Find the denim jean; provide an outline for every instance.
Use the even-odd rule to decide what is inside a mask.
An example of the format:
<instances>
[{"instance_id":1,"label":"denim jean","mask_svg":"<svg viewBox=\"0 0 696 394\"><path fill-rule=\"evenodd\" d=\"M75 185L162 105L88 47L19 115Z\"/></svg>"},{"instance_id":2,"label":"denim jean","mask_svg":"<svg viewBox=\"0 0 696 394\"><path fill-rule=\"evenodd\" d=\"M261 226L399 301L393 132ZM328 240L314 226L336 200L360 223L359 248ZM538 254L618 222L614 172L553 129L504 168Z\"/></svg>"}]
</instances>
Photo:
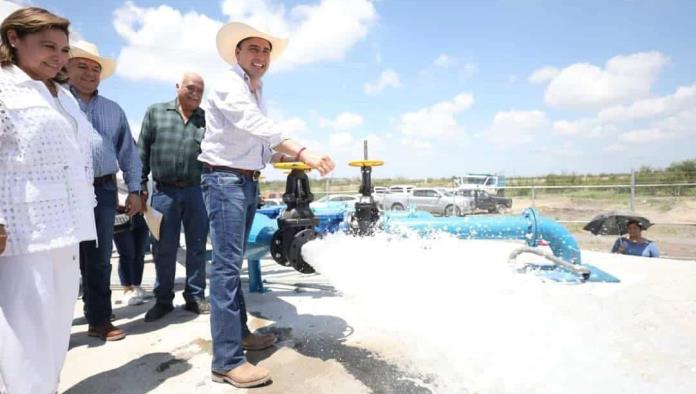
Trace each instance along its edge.
<instances>
[{"instance_id":1,"label":"denim jean","mask_svg":"<svg viewBox=\"0 0 696 394\"><path fill-rule=\"evenodd\" d=\"M83 288L84 315L90 325L99 325L109 322L112 314L110 281L111 277L111 258L113 247L113 228L116 214L117 196L116 182L108 181L99 186L94 186L97 203L94 212L97 236L97 241L84 241L80 243L80 266Z\"/></svg>"},{"instance_id":2,"label":"denim jean","mask_svg":"<svg viewBox=\"0 0 696 394\"><path fill-rule=\"evenodd\" d=\"M118 270L121 286L141 286L144 267L144 255L149 249L149 230L141 213L131 218L133 225L131 229L114 234L114 243L119 255L119 261Z\"/></svg>"},{"instance_id":3,"label":"denim jean","mask_svg":"<svg viewBox=\"0 0 696 394\"><path fill-rule=\"evenodd\" d=\"M163 217L160 227L160 240L152 239L152 250L156 271L156 280L154 290L154 294L158 303L173 304L177 252L180 242L181 226L183 222L186 247L186 280L183 296L186 302L197 301L205 298L206 277L205 264L205 250L208 232L208 220L200 185L182 188L156 185L151 202L152 207L162 213Z\"/></svg>"},{"instance_id":4,"label":"denim jean","mask_svg":"<svg viewBox=\"0 0 696 394\"><path fill-rule=\"evenodd\" d=\"M224 373L240 365L246 361L241 344L242 338L248 334L246 310L241 284L240 274L247 241L256 210L258 188L258 184L249 177L238 173L204 170L202 177L202 185L210 226L211 240L213 248L210 275L211 330L213 346L212 371Z\"/></svg>"}]
</instances>

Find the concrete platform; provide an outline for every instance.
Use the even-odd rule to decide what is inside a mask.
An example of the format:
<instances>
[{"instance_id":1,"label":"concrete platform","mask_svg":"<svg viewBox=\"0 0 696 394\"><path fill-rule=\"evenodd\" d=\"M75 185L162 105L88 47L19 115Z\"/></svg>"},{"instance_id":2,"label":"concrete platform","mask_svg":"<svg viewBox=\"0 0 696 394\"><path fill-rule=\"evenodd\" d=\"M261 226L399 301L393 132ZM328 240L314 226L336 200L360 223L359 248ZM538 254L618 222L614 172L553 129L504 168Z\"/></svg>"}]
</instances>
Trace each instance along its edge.
<instances>
[{"instance_id":1,"label":"concrete platform","mask_svg":"<svg viewBox=\"0 0 696 394\"><path fill-rule=\"evenodd\" d=\"M374 334L369 330L353 323L361 321L360 314L320 275L302 275L289 268L282 267L266 259L262 264L268 293L254 294L245 293L252 328L275 333L280 338L276 346L264 351L247 353L248 360L271 369L273 382L263 387L251 389L254 393L432 393L424 377L396 363L383 359L376 350L389 344L391 340ZM87 325L82 313L82 301L77 301L69 351L61 378L60 392L73 394L144 393L210 393L247 392L225 384L213 383L210 378L211 346L209 315L195 315L182 309L181 284L184 276L183 267L177 266L176 310L159 321L150 323L143 322L144 315L154 301L138 306L113 305L117 325L126 331L127 337L120 341L107 343L87 335ZM154 265L146 264L143 286L151 289L154 282ZM112 301L116 300L120 292L115 275Z\"/></svg>"},{"instance_id":2,"label":"concrete platform","mask_svg":"<svg viewBox=\"0 0 696 394\"><path fill-rule=\"evenodd\" d=\"M265 284L270 291L264 294L245 294L252 328L275 333L280 339L276 346L266 351L247 353L249 360L269 368L274 381L261 388L242 390L210 381L211 345L208 316L197 316L180 309L183 267L177 266L177 309L159 322L145 323L142 318L153 302L137 307L113 305L118 324L129 335L123 340L109 344L87 336L81 301L76 302L74 325L68 355L61 380L60 393L222 393L233 392L282 393L478 393L509 394L664 393L693 394L696 390L696 262L655 259L583 251L583 260L621 279L620 283L591 283L571 285L540 281L536 275L522 275L511 269L506 257L520 244L498 241L464 241L455 239L413 240L386 237L366 239L337 235L307 245L302 255L324 274L304 275L268 260L261 261ZM154 265L146 264L144 283L150 289L154 281Z\"/></svg>"}]
</instances>

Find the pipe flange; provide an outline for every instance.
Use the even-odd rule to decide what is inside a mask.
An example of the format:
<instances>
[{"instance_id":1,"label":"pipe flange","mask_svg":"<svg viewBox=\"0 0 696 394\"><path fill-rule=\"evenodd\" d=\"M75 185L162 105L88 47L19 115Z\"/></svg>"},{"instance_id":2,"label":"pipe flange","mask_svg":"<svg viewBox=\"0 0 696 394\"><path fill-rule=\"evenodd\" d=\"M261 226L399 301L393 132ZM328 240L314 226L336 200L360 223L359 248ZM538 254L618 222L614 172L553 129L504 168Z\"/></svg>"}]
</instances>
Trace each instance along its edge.
<instances>
[{"instance_id":1,"label":"pipe flange","mask_svg":"<svg viewBox=\"0 0 696 394\"><path fill-rule=\"evenodd\" d=\"M528 208L523 211L523 215L527 221L527 237L526 241L528 246L536 247L541 236L538 223L538 211L533 208Z\"/></svg>"},{"instance_id":2,"label":"pipe flange","mask_svg":"<svg viewBox=\"0 0 696 394\"><path fill-rule=\"evenodd\" d=\"M281 230L276 230L272 237L270 245L270 252L273 259L279 264L283 266L291 266L283 252L283 239Z\"/></svg>"},{"instance_id":3,"label":"pipe flange","mask_svg":"<svg viewBox=\"0 0 696 394\"><path fill-rule=\"evenodd\" d=\"M318 235L314 229L305 229L295 234L288 250L288 262L298 271L307 274L314 273L315 269L303 260L301 252L303 246L307 243L317 238Z\"/></svg>"}]
</instances>

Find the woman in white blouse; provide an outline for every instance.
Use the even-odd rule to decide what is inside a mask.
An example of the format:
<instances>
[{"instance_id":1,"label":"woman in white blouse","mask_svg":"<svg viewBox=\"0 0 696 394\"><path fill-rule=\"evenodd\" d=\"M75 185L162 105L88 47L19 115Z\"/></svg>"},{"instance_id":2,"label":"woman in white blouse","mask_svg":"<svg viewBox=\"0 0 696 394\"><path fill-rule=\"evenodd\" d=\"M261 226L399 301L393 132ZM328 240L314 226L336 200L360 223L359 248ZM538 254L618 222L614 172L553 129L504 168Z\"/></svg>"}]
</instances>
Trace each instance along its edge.
<instances>
[{"instance_id":1,"label":"woman in white blouse","mask_svg":"<svg viewBox=\"0 0 696 394\"><path fill-rule=\"evenodd\" d=\"M93 215L94 196L89 134L94 131L71 94L56 82L56 77L69 59L68 29L69 21L40 8L29 7L18 10L8 16L0 26L0 210L0 266L0 393L53 393L57 391L60 372L67 352L74 306L77 297L79 276L78 242L96 238Z\"/></svg>"}]
</instances>

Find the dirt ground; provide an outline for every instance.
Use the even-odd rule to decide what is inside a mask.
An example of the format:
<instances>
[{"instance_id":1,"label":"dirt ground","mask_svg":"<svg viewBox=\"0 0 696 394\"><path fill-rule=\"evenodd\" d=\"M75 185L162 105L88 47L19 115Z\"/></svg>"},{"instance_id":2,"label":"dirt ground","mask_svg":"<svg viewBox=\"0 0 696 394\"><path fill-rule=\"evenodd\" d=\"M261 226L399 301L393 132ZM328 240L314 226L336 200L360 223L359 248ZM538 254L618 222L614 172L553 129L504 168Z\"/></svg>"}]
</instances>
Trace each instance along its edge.
<instances>
[{"instance_id":1,"label":"dirt ground","mask_svg":"<svg viewBox=\"0 0 696 394\"><path fill-rule=\"evenodd\" d=\"M667 257L677 259L696 260L696 198L654 197L636 200L635 213L645 217L655 224L643 233L644 237L655 241L663 257ZM615 236L595 236L581 229L585 223L598 214L613 210L628 211L626 200L610 200L570 197L550 195L542 195L536 197L533 204L531 197L513 197L513 208L510 213L521 213L525 208L534 206L545 216L561 222L570 230L577 239L582 249L596 251L606 251L610 250L616 238Z\"/></svg>"}]
</instances>

